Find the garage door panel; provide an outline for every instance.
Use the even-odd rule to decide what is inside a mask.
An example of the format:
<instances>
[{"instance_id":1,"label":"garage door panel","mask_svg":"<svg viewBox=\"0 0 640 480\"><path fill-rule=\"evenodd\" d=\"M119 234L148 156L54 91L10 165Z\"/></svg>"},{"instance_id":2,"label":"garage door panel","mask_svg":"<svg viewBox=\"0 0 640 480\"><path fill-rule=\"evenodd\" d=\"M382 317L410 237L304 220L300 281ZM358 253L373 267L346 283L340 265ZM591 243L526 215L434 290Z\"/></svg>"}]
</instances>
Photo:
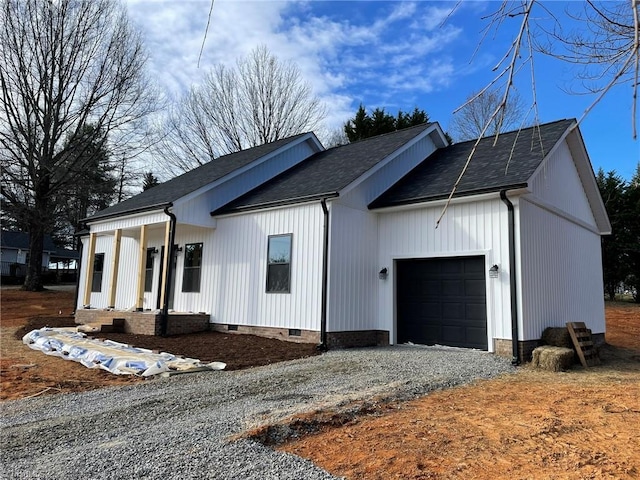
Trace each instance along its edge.
<instances>
[{"instance_id":1,"label":"garage door panel","mask_svg":"<svg viewBox=\"0 0 640 480\"><path fill-rule=\"evenodd\" d=\"M408 342L425 344L440 344L471 348L487 349L485 262L483 256L468 257L404 260L397 261L397 295L398 313L397 322L398 343Z\"/></svg>"},{"instance_id":2,"label":"garage door panel","mask_svg":"<svg viewBox=\"0 0 640 480\"><path fill-rule=\"evenodd\" d=\"M464 260L464 272L470 274L474 273L479 274L484 278L484 268L485 270L484 260L480 262L475 259L482 257L472 257Z\"/></svg>"},{"instance_id":3,"label":"garage door panel","mask_svg":"<svg viewBox=\"0 0 640 480\"><path fill-rule=\"evenodd\" d=\"M470 320L474 320L483 325L483 327L486 322L486 305L477 303L473 304L468 302L465 306L465 315L466 319Z\"/></svg>"},{"instance_id":4,"label":"garage door panel","mask_svg":"<svg viewBox=\"0 0 640 480\"><path fill-rule=\"evenodd\" d=\"M442 327L438 325L422 325L420 330L423 336L427 340L427 344L435 344L442 335Z\"/></svg>"},{"instance_id":5,"label":"garage door panel","mask_svg":"<svg viewBox=\"0 0 640 480\"><path fill-rule=\"evenodd\" d=\"M425 302L420 305L420 317L428 319L439 319L442 315L443 306L438 303L429 302Z\"/></svg>"},{"instance_id":6,"label":"garage door panel","mask_svg":"<svg viewBox=\"0 0 640 480\"><path fill-rule=\"evenodd\" d=\"M481 345L485 344L487 340L486 337L486 329L482 328L476 328L470 327L466 329L466 335L469 342Z\"/></svg>"},{"instance_id":7,"label":"garage door panel","mask_svg":"<svg viewBox=\"0 0 640 480\"><path fill-rule=\"evenodd\" d=\"M462 303L442 303L442 313L441 317L444 319L458 319L465 316L465 305Z\"/></svg>"},{"instance_id":8,"label":"garage door panel","mask_svg":"<svg viewBox=\"0 0 640 480\"><path fill-rule=\"evenodd\" d=\"M458 276L464 272L464 262L439 262L440 268L440 273L443 275L449 275Z\"/></svg>"},{"instance_id":9,"label":"garage door panel","mask_svg":"<svg viewBox=\"0 0 640 480\"><path fill-rule=\"evenodd\" d=\"M464 295L465 289L465 285L463 281L458 279L446 279L441 281L442 289L442 295L449 296L457 296Z\"/></svg>"},{"instance_id":10,"label":"garage door panel","mask_svg":"<svg viewBox=\"0 0 640 480\"><path fill-rule=\"evenodd\" d=\"M441 341L436 343L441 343L445 345L454 346L460 346L464 345L465 341L465 328L461 326L456 326L448 325L442 327L442 336Z\"/></svg>"},{"instance_id":11,"label":"garage door panel","mask_svg":"<svg viewBox=\"0 0 640 480\"><path fill-rule=\"evenodd\" d=\"M484 279L466 279L464 282L464 294L467 296L474 296L484 297L486 293L485 290L485 283Z\"/></svg>"}]
</instances>

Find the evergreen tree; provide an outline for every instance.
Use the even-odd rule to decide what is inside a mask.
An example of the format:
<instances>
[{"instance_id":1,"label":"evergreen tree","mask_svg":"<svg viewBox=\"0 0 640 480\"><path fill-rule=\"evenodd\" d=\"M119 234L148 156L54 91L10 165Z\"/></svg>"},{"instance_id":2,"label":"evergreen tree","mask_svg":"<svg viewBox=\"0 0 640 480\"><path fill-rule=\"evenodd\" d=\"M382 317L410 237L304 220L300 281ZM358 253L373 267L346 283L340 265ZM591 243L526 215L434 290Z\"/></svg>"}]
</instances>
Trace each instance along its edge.
<instances>
[{"instance_id":1,"label":"evergreen tree","mask_svg":"<svg viewBox=\"0 0 640 480\"><path fill-rule=\"evenodd\" d=\"M160 184L160 181L156 178L152 172L145 172L143 178L143 186L142 184L143 191L145 191L151 188Z\"/></svg>"},{"instance_id":2,"label":"evergreen tree","mask_svg":"<svg viewBox=\"0 0 640 480\"><path fill-rule=\"evenodd\" d=\"M371 114L367 113L366 109L361 103L353 118L349 119L344 126L344 131L350 142L352 142L378 135L391 132L418 125L428 122L429 118L426 112L416 107L412 113L404 112L400 109L395 117L386 112L384 108L376 108Z\"/></svg>"},{"instance_id":3,"label":"evergreen tree","mask_svg":"<svg viewBox=\"0 0 640 480\"><path fill-rule=\"evenodd\" d=\"M631 181L628 186L626 195L627 203L628 220L627 224L628 230L628 242L627 246L628 258L628 269L625 284L632 290L635 301L640 303L640 164L638 164L636 171Z\"/></svg>"},{"instance_id":4,"label":"evergreen tree","mask_svg":"<svg viewBox=\"0 0 640 480\"><path fill-rule=\"evenodd\" d=\"M627 247L629 235L628 227L627 186L624 180L613 171L606 173L601 168L597 174L596 178L600 191L611 225L612 231L611 235L602 237L603 276L605 292L610 300L614 300L617 291L628 275L629 256Z\"/></svg>"}]
</instances>

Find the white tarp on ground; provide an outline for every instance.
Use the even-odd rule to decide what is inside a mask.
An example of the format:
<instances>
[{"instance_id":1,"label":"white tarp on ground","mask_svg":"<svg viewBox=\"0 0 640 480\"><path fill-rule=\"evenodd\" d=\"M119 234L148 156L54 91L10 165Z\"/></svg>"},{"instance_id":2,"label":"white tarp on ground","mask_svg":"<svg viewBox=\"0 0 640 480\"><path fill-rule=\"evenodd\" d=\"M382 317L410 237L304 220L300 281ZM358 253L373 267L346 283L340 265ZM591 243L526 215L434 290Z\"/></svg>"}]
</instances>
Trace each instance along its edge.
<instances>
[{"instance_id":1,"label":"white tarp on ground","mask_svg":"<svg viewBox=\"0 0 640 480\"><path fill-rule=\"evenodd\" d=\"M46 327L38 330L34 330L24 336L22 341L31 348L47 354L78 362L89 368L100 368L115 374L133 374L145 376L149 376L171 371L186 371L196 369L223 370L227 365L221 362L213 362L205 365L197 359L181 358L169 353L154 353L150 350L136 347L109 340L99 340L88 338L84 333L78 332L73 328L52 328Z\"/></svg>"}]
</instances>

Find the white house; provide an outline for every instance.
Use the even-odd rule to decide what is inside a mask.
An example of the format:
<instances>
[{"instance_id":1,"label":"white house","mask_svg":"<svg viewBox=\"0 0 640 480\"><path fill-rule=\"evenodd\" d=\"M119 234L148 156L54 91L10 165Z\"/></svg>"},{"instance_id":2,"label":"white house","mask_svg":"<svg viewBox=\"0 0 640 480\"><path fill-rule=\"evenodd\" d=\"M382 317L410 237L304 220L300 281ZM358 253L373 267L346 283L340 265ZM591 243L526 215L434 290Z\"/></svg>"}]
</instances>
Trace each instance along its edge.
<instances>
[{"instance_id":1,"label":"white house","mask_svg":"<svg viewBox=\"0 0 640 480\"><path fill-rule=\"evenodd\" d=\"M9 277L13 279L24 279L27 272L30 243L30 238L28 233L24 232L1 230L0 235L0 272L3 277ZM55 264L59 262L65 262L68 264L77 260L77 252L74 251L56 247L50 235L45 235L43 242L42 265L44 272L48 269L51 264Z\"/></svg>"},{"instance_id":2,"label":"white house","mask_svg":"<svg viewBox=\"0 0 640 480\"><path fill-rule=\"evenodd\" d=\"M600 237L611 230L579 129L574 120L564 120L501 135L494 147L492 138L482 139L437 229L436 223L475 143L465 142L449 146L438 123L430 123L326 150L311 132L219 158L86 219L90 234L84 238L77 322L116 317L124 318L127 330L153 334L176 333L208 328L337 346L373 345L408 342L472 347L520 358L527 357L547 326L564 326L566 321L583 321L602 340L605 330Z\"/></svg>"}]
</instances>

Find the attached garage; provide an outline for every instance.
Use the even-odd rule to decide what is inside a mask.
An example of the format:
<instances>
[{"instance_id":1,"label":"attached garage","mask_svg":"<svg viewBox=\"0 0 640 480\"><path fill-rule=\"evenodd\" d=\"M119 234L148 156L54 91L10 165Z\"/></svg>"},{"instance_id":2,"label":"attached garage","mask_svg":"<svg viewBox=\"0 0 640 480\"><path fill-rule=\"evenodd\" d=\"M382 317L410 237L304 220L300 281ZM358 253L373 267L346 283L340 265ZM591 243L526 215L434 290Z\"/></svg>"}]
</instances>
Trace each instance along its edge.
<instances>
[{"instance_id":1,"label":"attached garage","mask_svg":"<svg viewBox=\"0 0 640 480\"><path fill-rule=\"evenodd\" d=\"M470 256L468 257L456 257L398 260L396 265L397 279L397 332L399 344L408 342L430 345L437 344L460 347L488 350L486 294L485 261L484 256Z\"/></svg>"}]
</instances>

